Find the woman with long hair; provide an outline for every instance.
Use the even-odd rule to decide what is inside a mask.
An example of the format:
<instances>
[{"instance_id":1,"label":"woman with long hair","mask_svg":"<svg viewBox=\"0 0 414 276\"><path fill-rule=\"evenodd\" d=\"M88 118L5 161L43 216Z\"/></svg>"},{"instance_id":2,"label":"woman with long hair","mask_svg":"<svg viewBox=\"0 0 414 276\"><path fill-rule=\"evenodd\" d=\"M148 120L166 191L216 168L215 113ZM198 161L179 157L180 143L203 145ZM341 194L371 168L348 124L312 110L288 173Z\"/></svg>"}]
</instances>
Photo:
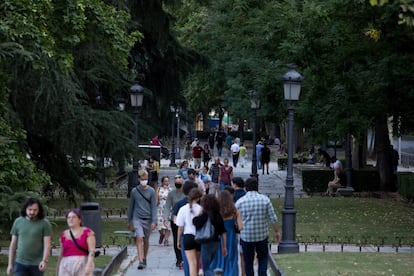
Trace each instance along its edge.
<instances>
[{"instance_id":1,"label":"woman with long hair","mask_svg":"<svg viewBox=\"0 0 414 276\"><path fill-rule=\"evenodd\" d=\"M96 240L95 234L90 228L82 226L82 217L79 209L71 209L66 213L66 218L69 229L63 231L60 236L60 253L57 264L57 276L76 276L80 275L85 276L93 276Z\"/></svg>"},{"instance_id":2,"label":"woman with long hair","mask_svg":"<svg viewBox=\"0 0 414 276\"><path fill-rule=\"evenodd\" d=\"M217 199L214 195L205 195L201 200L202 211L200 215L196 216L193 220L193 224L195 225L196 229L202 228L209 218L214 228L214 237L210 240L201 244L201 255L203 271L205 276L213 275L213 271L218 267L211 266L212 263L216 255L218 250L221 251L222 256L227 256L227 250L226 231L224 225L223 219L220 213L220 207L219 203ZM221 247L220 244L220 235L221 237Z\"/></svg>"},{"instance_id":3,"label":"woman with long hair","mask_svg":"<svg viewBox=\"0 0 414 276\"><path fill-rule=\"evenodd\" d=\"M183 246L188 263L190 274L190 276L198 276L198 263L200 256L201 245L194 240L196 232L196 229L193 223L193 218L199 214L202 210L201 206L197 203L203 195L203 191L198 188L192 188L188 195L188 203L179 209L175 222L178 227L177 240L177 248L181 249ZM184 235L183 240L183 244L181 244L181 235Z\"/></svg>"},{"instance_id":4,"label":"woman with long hair","mask_svg":"<svg viewBox=\"0 0 414 276\"><path fill-rule=\"evenodd\" d=\"M235 225L237 222L237 227L239 231L243 229L242 221L240 213L235 207L233 197L228 190L222 190L219 195L218 200L220 204L220 213L223 218L224 224L226 230L227 236L227 255L223 256L220 251L217 251L217 257L214 261L218 263L217 266L223 269L223 275L230 276L239 275L238 256L239 255L238 248L238 241L237 234L235 230Z\"/></svg>"}]
</instances>

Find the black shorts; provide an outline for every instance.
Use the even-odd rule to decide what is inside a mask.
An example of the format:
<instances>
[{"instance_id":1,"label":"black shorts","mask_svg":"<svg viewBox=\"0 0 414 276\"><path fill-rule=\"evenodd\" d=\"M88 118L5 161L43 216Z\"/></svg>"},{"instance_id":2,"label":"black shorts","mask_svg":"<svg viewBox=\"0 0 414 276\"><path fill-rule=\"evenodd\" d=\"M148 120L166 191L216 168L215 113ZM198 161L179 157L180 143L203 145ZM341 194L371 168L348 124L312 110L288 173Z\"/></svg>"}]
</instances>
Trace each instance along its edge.
<instances>
[{"instance_id":1,"label":"black shorts","mask_svg":"<svg viewBox=\"0 0 414 276\"><path fill-rule=\"evenodd\" d=\"M184 234L183 239L183 244L184 250L191 250L195 249L196 251L200 251L201 249L201 244L196 242L194 239L195 236L191 234Z\"/></svg>"}]
</instances>

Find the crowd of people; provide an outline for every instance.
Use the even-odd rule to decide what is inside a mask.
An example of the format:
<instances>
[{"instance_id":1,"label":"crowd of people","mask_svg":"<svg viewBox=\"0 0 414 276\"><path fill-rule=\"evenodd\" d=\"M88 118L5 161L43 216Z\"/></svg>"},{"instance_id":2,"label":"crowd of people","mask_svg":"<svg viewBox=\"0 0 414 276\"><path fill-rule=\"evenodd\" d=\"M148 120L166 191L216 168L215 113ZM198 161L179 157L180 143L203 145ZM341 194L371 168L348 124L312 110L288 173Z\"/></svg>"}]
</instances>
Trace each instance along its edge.
<instances>
[{"instance_id":1,"label":"crowd of people","mask_svg":"<svg viewBox=\"0 0 414 276\"><path fill-rule=\"evenodd\" d=\"M168 238L171 232L177 268L183 269L185 275L191 276L198 275L202 271L204 275L213 275L215 269L221 269L224 275L247 275L254 275L253 270L254 257L258 259L259 275L266 275L267 259L268 228L269 222L274 228L275 236L273 240L278 241L280 236L277 220L273 207L268 197L258 193L257 178L243 179L234 175L238 165L244 168L248 151L238 138L218 131L210 133L207 144L201 145L198 138L186 142L184 159L181 163L174 178L174 188L170 186L170 180L167 176L162 177L160 185L155 185L155 178L150 177L153 181L147 182L148 174L152 175L154 165L149 165L139 172L139 184L132 190L128 213L129 228L135 232L138 256L138 269L146 269L149 235L157 228L159 235L159 245L169 246ZM270 150L266 142L261 140L256 147L259 168L263 174L269 174ZM214 226L214 236L206 242L195 241L196 232L208 222ZM221 158L224 150L228 157ZM155 161L151 158L149 164Z\"/></svg>"},{"instance_id":2,"label":"crowd of people","mask_svg":"<svg viewBox=\"0 0 414 276\"><path fill-rule=\"evenodd\" d=\"M217 133L209 138L208 143L201 147L197 137L190 145L194 167L190 167L189 160L183 160L173 180L164 175L159 183L160 162L153 156L149 157L147 165L138 172L138 185L130 191L130 199L127 213L128 227L134 234L136 238L138 269L146 269L150 235L158 229L160 246L170 246L169 239L172 234L172 249L175 254L177 268L183 270L186 276L199 275L200 271L205 275L213 275L215 269L221 269L224 275L254 275L253 268L254 259L257 258L258 275L266 275L268 254L269 224L274 228L274 241L278 241L280 237L278 222L272 205L268 197L259 193L257 179L252 177L245 180L236 176L233 168L245 165L246 149L239 139ZM12 237L9 249L8 275L42 275L47 266L51 244L51 227L44 215L43 207L39 200L31 198L22 206L20 218L16 219L11 230ZM62 276L77 275L92 275L94 267L95 247L95 234L91 229L82 225L82 217L79 209L71 209L66 214L68 228L60 234L60 252L56 268L56 275ZM334 197L334 189L344 186L344 176L341 162L334 156L330 157L325 151L319 149L320 162L332 168L334 177L327 185L326 195ZM265 141L259 141L255 148L258 159L258 168L269 175L270 150ZM208 221L214 226L214 235L210 240L201 242L195 240L196 232L204 226ZM220 159L224 144L234 163L231 167L229 157ZM214 157L213 150L216 146L218 155ZM173 181L173 188L169 181Z\"/></svg>"},{"instance_id":3,"label":"crowd of people","mask_svg":"<svg viewBox=\"0 0 414 276\"><path fill-rule=\"evenodd\" d=\"M137 269L145 269L147 265L148 243L150 235L156 228L159 233L159 245L169 246L168 239L171 232L177 268L182 269L185 275L191 276L200 275L200 271L205 275L213 275L215 269L221 269L224 275L239 275L239 271L244 275L254 275L253 270L254 259L257 258L259 275L266 275L268 254L267 247L269 234L268 229L269 223L273 226L275 235L273 241L278 241L280 236L277 218L269 198L259 193L257 179L253 178L243 179L234 175L233 167L229 163L229 158L225 157L221 162L220 156L215 156L210 166L203 159L203 151L209 148L209 144L201 149L201 155L194 158L195 167L189 167L189 160L184 160L181 164L174 179L174 187L170 187L170 179L166 176L162 176L160 186L155 186L152 182L148 182L148 168L139 171L139 184L132 190L128 212L128 219L131 230L135 232L139 264ZM196 232L208 222L214 226L214 235L207 241L200 242L195 240ZM194 147L199 146L199 140L194 140ZM233 139L230 149L235 148ZM243 149L242 144L237 150ZM264 166L269 163L264 160Z\"/></svg>"}]
</instances>

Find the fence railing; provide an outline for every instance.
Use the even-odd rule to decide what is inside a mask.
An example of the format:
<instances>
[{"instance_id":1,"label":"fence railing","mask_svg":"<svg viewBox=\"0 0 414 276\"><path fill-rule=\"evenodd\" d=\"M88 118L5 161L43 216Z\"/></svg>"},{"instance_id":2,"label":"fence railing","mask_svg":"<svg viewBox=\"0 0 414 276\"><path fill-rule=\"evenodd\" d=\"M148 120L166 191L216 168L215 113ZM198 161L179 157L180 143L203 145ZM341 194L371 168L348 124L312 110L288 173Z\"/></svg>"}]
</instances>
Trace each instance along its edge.
<instances>
[{"instance_id":1,"label":"fence railing","mask_svg":"<svg viewBox=\"0 0 414 276\"><path fill-rule=\"evenodd\" d=\"M409 168L410 166L414 166L414 154L405 152L401 152L401 165L405 168Z\"/></svg>"}]
</instances>

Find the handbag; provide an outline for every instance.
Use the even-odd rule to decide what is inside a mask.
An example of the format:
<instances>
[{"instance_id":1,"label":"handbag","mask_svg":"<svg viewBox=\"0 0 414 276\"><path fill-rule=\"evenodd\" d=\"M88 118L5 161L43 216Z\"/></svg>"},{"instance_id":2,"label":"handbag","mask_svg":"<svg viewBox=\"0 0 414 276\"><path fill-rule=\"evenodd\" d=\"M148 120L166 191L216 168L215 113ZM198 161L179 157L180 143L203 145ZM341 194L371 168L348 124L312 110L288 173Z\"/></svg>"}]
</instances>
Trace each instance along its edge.
<instances>
[{"instance_id":1,"label":"handbag","mask_svg":"<svg viewBox=\"0 0 414 276\"><path fill-rule=\"evenodd\" d=\"M71 230L69 229L70 234L73 241L76 247L80 250L86 253L87 254L89 254L89 250L80 246L77 242ZM98 257L100 255L100 251L98 250L97 249L94 253L94 257Z\"/></svg>"},{"instance_id":2,"label":"handbag","mask_svg":"<svg viewBox=\"0 0 414 276\"><path fill-rule=\"evenodd\" d=\"M210 218L209 216L206 222L200 229L196 230L195 238L194 238L196 242L201 243L205 243L210 241L214 238L215 230Z\"/></svg>"}]
</instances>

